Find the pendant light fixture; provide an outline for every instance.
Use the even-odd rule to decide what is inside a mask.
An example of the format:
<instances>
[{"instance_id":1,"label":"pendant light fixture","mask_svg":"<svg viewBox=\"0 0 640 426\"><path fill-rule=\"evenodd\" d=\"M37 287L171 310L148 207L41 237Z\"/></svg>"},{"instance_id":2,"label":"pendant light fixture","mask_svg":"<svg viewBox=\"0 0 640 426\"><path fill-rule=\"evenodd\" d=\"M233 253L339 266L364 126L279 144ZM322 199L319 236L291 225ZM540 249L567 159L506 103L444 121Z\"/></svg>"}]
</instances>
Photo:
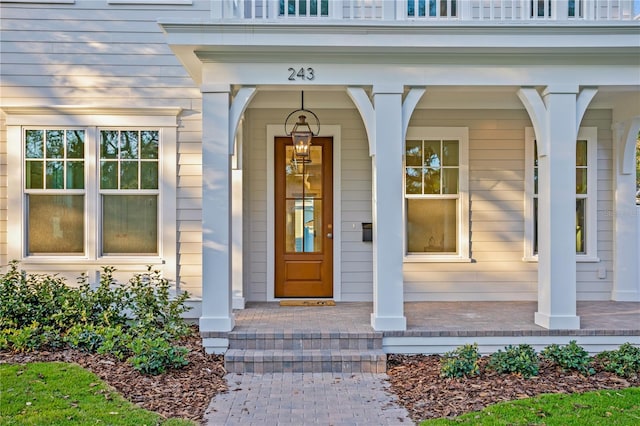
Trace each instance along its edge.
<instances>
[{"instance_id":1,"label":"pendant light fixture","mask_svg":"<svg viewBox=\"0 0 640 426\"><path fill-rule=\"evenodd\" d=\"M292 138L293 145L295 156L302 160L306 160L309 159L310 151L310 147L312 143L312 138L319 135L320 127L320 123L316 114L310 110L304 109L304 92L301 92L301 108L293 111L289 114L285 120L285 133ZM315 121L316 132L313 132L310 125L307 121L307 114L311 115ZM298 120L293 126L290 132L288 130L290 118L295 115L297 115Z\"/></svg>"}]
</instances>

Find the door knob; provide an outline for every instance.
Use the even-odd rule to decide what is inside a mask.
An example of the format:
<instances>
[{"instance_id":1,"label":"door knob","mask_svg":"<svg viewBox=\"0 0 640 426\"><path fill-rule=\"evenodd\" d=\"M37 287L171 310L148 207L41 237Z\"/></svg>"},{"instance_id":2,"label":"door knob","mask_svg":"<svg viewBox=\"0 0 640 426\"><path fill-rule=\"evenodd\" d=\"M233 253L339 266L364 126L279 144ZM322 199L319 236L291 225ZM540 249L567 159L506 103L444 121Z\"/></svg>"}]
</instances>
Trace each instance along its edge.
<instances>
[{"instance_id":1,"label":"door knob","mask_svg":"<svg viewBox=\"0 0 640 426\"><path fill-rule=\"evenodd\" d=\"M333 237L332 233L328 233L327 236L327 238L332 239Z\"/></svg>"}]
</instances>

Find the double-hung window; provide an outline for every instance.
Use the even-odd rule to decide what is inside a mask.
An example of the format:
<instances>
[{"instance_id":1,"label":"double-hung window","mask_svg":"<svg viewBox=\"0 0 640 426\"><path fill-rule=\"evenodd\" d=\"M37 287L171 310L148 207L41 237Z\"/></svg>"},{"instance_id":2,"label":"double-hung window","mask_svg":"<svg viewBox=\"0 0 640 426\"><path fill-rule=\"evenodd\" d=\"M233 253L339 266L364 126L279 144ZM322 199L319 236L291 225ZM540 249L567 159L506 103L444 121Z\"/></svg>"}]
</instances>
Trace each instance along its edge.
<instances>
[{"instance_id":1,"label":"double-hung window","mask_svg":"<svg viewBox=\"0 0 640 426\"><path fill-rule=\"evenodd\" d=\"M16 164L16 170L8 175L8 195L10 207L8 216L9 257L28 263L55 263L64 260L67 264L98 263L117 264L168 264L167 271L174 268L176 257L176 131L178 108L116 110L111 114L99 110L92 114L73 108L61 107L55 110L20 108L6 109L9 164Z\"/></svg>"},{"instance_id":2,"label":"double-hung window","mask_svg":"<svg viewBox=\"0 0 640 426\"><path fill-rule=\"evenodd\" d=\"M59 254L81 255L85 253L84 243L85 237L85 157L84 153L85 137L85 130L81 129L26 129L24 135L24 200L27 213L25 223L27 231L27 253L34 255Z\"/></svg>"},{"instance_id":3,"label":"double-hung window","mask_svg":"<svg viewBox=\"0 0 640 426\"><path fill-rule=\"evenodd\" d=\"M159 187L158 183L159 159L159 130L139 130L99 130L100 146L100 165L99 169L101 218L101 250L103 254L158 254L158 201Z\"/></svg>"},{"instance_id":4,"label":"double-hung window","mask_svg":"<svg viewBox=\"0 0 640 426\"><path fill-rule=\"evenodd\" d=\"M592 261L598 261L597 252L597 128L587 127L579 130L576 146L576 185L575 189L576 205L576 231L575 235L577 260L585 262ZM538 253L538 163L537 142L532 128L527 128L525 137L526 141L525 204L525 260L536 261Z\"/></svg>"},{"instance_id":5,"label":"double-hung window","mask_svg":"<svg viewBox=\"0 0 640 426\"><path fill-rule=\"evenodd\" d=\"M468 179L468 128L438 128L416 127L408 129L405 147L404 169L405 225L405 261L469 261Z\"/></svg>"}]
</instances>

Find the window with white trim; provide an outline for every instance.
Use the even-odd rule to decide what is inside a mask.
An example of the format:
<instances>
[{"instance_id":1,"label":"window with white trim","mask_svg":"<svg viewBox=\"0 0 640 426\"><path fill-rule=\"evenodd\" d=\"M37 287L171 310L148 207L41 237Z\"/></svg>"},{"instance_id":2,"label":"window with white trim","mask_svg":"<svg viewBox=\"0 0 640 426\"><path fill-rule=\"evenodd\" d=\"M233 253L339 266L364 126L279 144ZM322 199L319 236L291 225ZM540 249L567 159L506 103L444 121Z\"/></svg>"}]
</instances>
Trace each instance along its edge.
<instances>
[{"instance_id":1,"label":"window with white trim","mask_svg":"<svg viewBox=\"0 0 640 426\"><path fill-rule=\"evenodd\" d=\"M468 128L442 128L414 127L408 129L405 146L404 167L405 261L444 261L469 260L468 187Z\"/></svg>"},{"instance_id":2,"label":"window with white trim","mask_svg":"<svg viewBox=\"0 0 640 426\"><path fill-rule=\"evenodd\" d=\"M24 192L26 211L26 241L28 255L57 254L84 255L85 177L85 157L84 153L85 133L84 129L26 129L24 136Z\"/></svg>"},{"instance_id":3,"label":"window with white trim","mask_svg":"<svg viewBox=\"0 0 640 426\"><path fill-rule=\"evenodd\" d=\"M158 210L159 130L135 130L100 130L100 165L99 169L101 218L101 254L158 254Z\"/></svg>"},{"instance_id":4,"label":"window with white trim","mask_svg":"<svg viewBox=\"0 0 640 426\"><path fill-rule=\"evenodd\" d=\"M176 120L179 109L173 108L142 109L151 115L125 115L131 109L117 110L111 115L100 110L88 112L69 107L69 114L44 108L17 108L7 108L8 163L16 171L8 176L8 202L12 207L8 213L8 237L9 257L28 263L52 263L64 261L69 263L104 262L111 264L166 264L170 270L176 262ZM60 124L38 125L43 122ZM111 124L103 127L101 121Z\"/></svg>"},{"instance_id":5,"label":"window with white trim","mask_svg":"<svg viewBox=\"0 0 640 426\"><path fill-rule=\"evenodd\" d=\"M577 261L598 261L597 254L597 127L586 127L579 130L576 145L576 251ZM538 253L538 165L537 142L532 128L527 128L525 137L526 141L525 167L525 260L536 261Z\"/></svg>"}]
</instances>

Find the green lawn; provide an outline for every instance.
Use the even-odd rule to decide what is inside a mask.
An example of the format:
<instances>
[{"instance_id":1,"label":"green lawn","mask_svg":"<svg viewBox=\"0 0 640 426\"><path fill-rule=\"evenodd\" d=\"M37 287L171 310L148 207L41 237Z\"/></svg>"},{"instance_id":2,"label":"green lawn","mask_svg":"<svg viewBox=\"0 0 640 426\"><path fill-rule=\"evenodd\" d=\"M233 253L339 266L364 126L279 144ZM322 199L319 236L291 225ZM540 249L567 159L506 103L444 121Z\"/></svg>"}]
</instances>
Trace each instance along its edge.
<instances>
[{"instance_id":1,"label":"green lawn","mask_svg":"<svg viewBox=\"0 0 640 426\"><path fill-rule=\"evenodd\" d=\"M568 426L605 425L640 425L640 388L629 388L624 390L608 390L576 394L552 394L526 399L497 404L486 408L480 412L468 413L452 420L444 419L429 420L421 423L421 426L464 424L483 425L556 425Z\"/></svg>"},{"instance_id":2,"label":"green lawn","mask_svg":"<svg viewBox=\"0 0 640 426\"><path fill-rule=\"evenodd\" d=\"M165 420L157 414L143 409L127 401L118 394L108 388L98 377L75 364L55 363L0 364L0 425L138 425L193 426L194 422L176 419Z\"/></svg>"}]
</instances>

